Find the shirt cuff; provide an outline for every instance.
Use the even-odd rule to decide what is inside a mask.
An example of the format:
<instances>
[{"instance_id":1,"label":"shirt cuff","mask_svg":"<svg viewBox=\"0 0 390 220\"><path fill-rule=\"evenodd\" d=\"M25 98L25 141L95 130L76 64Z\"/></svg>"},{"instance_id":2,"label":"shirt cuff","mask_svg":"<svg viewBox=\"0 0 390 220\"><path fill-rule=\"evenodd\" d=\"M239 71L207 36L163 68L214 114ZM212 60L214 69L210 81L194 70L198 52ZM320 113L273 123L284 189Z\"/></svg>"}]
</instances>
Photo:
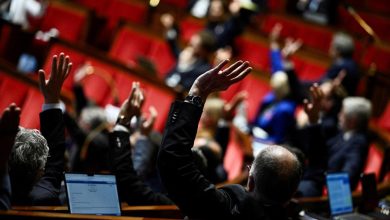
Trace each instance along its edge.
<instances>
[{"instance_id":1,"label":"shirt cuff","mask_svg":"<svg viewBox=\"0 0 390 220\"><path fill-rule=\"evenodd\" d=\"M119 124L116 124L113 129L115 131L120 131L129 133L130 132L128 128L123 125Z\"/></svg>"},{"instance_id":2,"label":"shirt cuff","mask_svg":"<svg viewBox=\"0 0 390 220\"><path fill-rule=\"evenodd\" d=\"M55 103L43 104L42 107L42 111L50 110L51 109L60 109L62 112L63 114L65 111L65 106L63 102L58 102L60 103Z\"/></svg>"}]
</instances>

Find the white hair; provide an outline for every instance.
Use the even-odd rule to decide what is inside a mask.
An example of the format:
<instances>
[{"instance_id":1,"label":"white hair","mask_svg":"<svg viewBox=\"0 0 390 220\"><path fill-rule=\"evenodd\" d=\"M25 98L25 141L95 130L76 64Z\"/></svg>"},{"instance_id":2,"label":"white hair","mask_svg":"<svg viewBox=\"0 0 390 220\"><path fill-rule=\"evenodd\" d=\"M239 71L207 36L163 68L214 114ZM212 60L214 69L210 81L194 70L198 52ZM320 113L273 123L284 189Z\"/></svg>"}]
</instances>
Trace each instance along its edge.
<instances>
[{"instance_id":1,"label":"white hair","mask_svg":"<svg viewBox=\"0 0 390 220\"><path fill-rule=\"evenodd\" d=\"M17 172L17 176L25 176L26 179L34 179L38 171L44 169L49 153L49 148L46 140L37 129L30 129L20 128L20 129L15 138L15 142L10 157L9 164L11 172Z\"/></svg>"},{"instance_id":2,"label":"white hair","mask_svg":"<svg viewBox=\"0 0 390 220\"><path fill-rule=\"evenodd\" d=\"M288 81L288 77L286 73L282 71L278 71L273 74L272 75L270 82L271 87L277 96L279 98L283 98L287 96L290 92L290 89Z\"/></svg>"},{"instance_id":3,"label":"white hair","mask_svg":"<svg viewBox=\"0 0 390 220\"><path fill-rule=\"evenodd\" d=\"M353 38L349 35L344 33L339 32L339 33L334 34L331 45L342 57L349 57L353 54L355 47Z\"/></svg>"},{"instance_id":4,"label":"white hair","mask_svg":"<svg viewBox=\"0 0 390 220\"><path fill-rule=\"evenodd\" d=\"M107 122L107 118L105 110L103 108L95 106L91 107L87 107L82 110L80 118L81 122L88 125L93 129L100 125L102 123L103 123Z\"/></svg>"},{"instance_id":5,"label":"white hair","mask_svg":"<svg viewBox=\"0 0 390 220\"><path fill-rule=\"evenodd\" d=\"M352 117L356 117L356 118L358 125L358 129L362 129L366 127L370 118L372 110L372 106L370 101L365 98L361 97L348 97L343 100L343 111L346 117L348 118Z\"/></svg>"}]
</instances>

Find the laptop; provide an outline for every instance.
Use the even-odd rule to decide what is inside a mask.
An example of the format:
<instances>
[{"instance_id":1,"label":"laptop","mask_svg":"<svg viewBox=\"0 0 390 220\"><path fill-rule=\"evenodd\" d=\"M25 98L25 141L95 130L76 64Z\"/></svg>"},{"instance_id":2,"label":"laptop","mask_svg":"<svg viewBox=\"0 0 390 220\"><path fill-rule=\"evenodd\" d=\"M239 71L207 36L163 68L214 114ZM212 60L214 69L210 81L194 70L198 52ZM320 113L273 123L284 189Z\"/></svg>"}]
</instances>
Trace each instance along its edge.
<instances>
[{"instance_id":1,"label":"laptop","mask_svg":"<svg viewBox=\"0 0 390 220\"><path fill-rule=\"evenodd\" d=\"M118 195L116 180L115 175L97 174L87 174L65 173L65 182L67 198L70 213L81 214L110 215L114 215L119 216L121 213L120 201Z\"/></svg>"},{"instance_id":2,"label":"laptop","mask_svg":"<svg viewBox=\"0 0 390 220\"><path fill-rule=\"evenodd\" d=\"M368 216L353 212L353 205L351 191L350 186L349 177L347 173L333 173L326 176L327 185L328 189L328 194L332 219L337 220L369 220L374 219Z\"/></svg>"}]
</instances>

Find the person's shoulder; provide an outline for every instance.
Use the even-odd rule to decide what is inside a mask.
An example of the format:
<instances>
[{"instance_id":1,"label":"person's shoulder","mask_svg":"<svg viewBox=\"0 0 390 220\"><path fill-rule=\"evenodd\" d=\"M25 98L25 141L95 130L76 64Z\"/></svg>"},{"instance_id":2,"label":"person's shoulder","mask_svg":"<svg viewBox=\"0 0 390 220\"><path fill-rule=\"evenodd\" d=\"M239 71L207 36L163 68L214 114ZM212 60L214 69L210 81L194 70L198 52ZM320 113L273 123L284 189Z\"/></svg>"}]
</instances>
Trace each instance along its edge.
<instances>
[{"instance_id":1,"label":"person's shoulder","mask_svg":"<svg viewBox=\"0 0 390 220\"><path fill-rule=\"evenodd\" d=\"M293 113L295 112L296 104L292 101L288 100L284 100L280 102L279 102L278 106L278 110L281 112L288 113Z\"/></svg>"},{"instance_id":2,"label":"person's shoulder","mask_svg":"<svg viewBox=\"0 0 390 220\"><path fill-rule=\"evenodd\" d=\"M237 202L239 202L245 199L249 194L247 190L241 185L237 184L228 184L230 185L226 185L218 189L223 191L226 193L233 199Z\"/></svg>"}]
</instances>

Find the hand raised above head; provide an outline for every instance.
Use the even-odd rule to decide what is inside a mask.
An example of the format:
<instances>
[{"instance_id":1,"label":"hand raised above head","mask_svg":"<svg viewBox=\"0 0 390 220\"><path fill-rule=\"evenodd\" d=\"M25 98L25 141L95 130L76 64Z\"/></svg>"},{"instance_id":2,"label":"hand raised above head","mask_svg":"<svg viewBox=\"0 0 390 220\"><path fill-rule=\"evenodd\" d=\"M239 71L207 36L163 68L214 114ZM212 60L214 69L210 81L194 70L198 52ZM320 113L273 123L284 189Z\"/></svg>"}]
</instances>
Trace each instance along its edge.
<instances>
[{"instance_id":1,"label":"hand raised above head","mask_svg":"<svg viewBox=\"0 0 390 220\"><path fill-rule=\"evenodd\" d=\"M140 83L138 82L133 82L132 85L132 89L130 93L129 98L122 104L120 112L118 118L118 122L121 124L125 125L129 125L130 121L133 116L139 116L141 112L141 109L145 100L144 95L141 89L140 88Z\"/></svg>"},{"instance_id":2,"label":"hand raised above head","mask_svg":"<svg viewBox=\"0 0 390 220\"><path fill-rule=\"evenodd\" d=\"M215 67L199 76L195 81L192 86L188 95L199 96L205 101L210 93L219 91L223 91L225 90L235 83L236 83L243 79L250 73L252 69L249 65L248 61L242 62L244 61L238 61L223 70L222 69L230 60L224 60Z\"/></svg>"},{"instance_id":3,"label":"hand raised above head","mask_svg":"<svg viewBox=\"0 0 390 220\"><path fill-rule=\"evenodd\" d=\"M58 56L54 55L52 61L52 66L50 76L46 82L45 77L45 71L41 69L39 71L39 81L40 89L44 97L46 104L51 103L58 103L60 100L60 95L62 86L65 80L68 76L70 72L72 67L72 63L70 61L69 57L64 55L64 53L59 54L59 59L57 62L57 57Z\"/></svg>"},{"instance_id":4,"label":"hand raised above head","mask_svg":"<svg viewBox=\"0 0 390 220\"><path fill-rule=\"evenodd\" d=\"M319 118L319 113L321 109L321 102L324 96L324 95L318 84L314 84L314 85L310 87L310 91L311 101L310 103L306 98L304 101L304 110L305 112L308 116L310 123L314 124L315 122L316 124Z\"/></svg>"}]
</instances>

